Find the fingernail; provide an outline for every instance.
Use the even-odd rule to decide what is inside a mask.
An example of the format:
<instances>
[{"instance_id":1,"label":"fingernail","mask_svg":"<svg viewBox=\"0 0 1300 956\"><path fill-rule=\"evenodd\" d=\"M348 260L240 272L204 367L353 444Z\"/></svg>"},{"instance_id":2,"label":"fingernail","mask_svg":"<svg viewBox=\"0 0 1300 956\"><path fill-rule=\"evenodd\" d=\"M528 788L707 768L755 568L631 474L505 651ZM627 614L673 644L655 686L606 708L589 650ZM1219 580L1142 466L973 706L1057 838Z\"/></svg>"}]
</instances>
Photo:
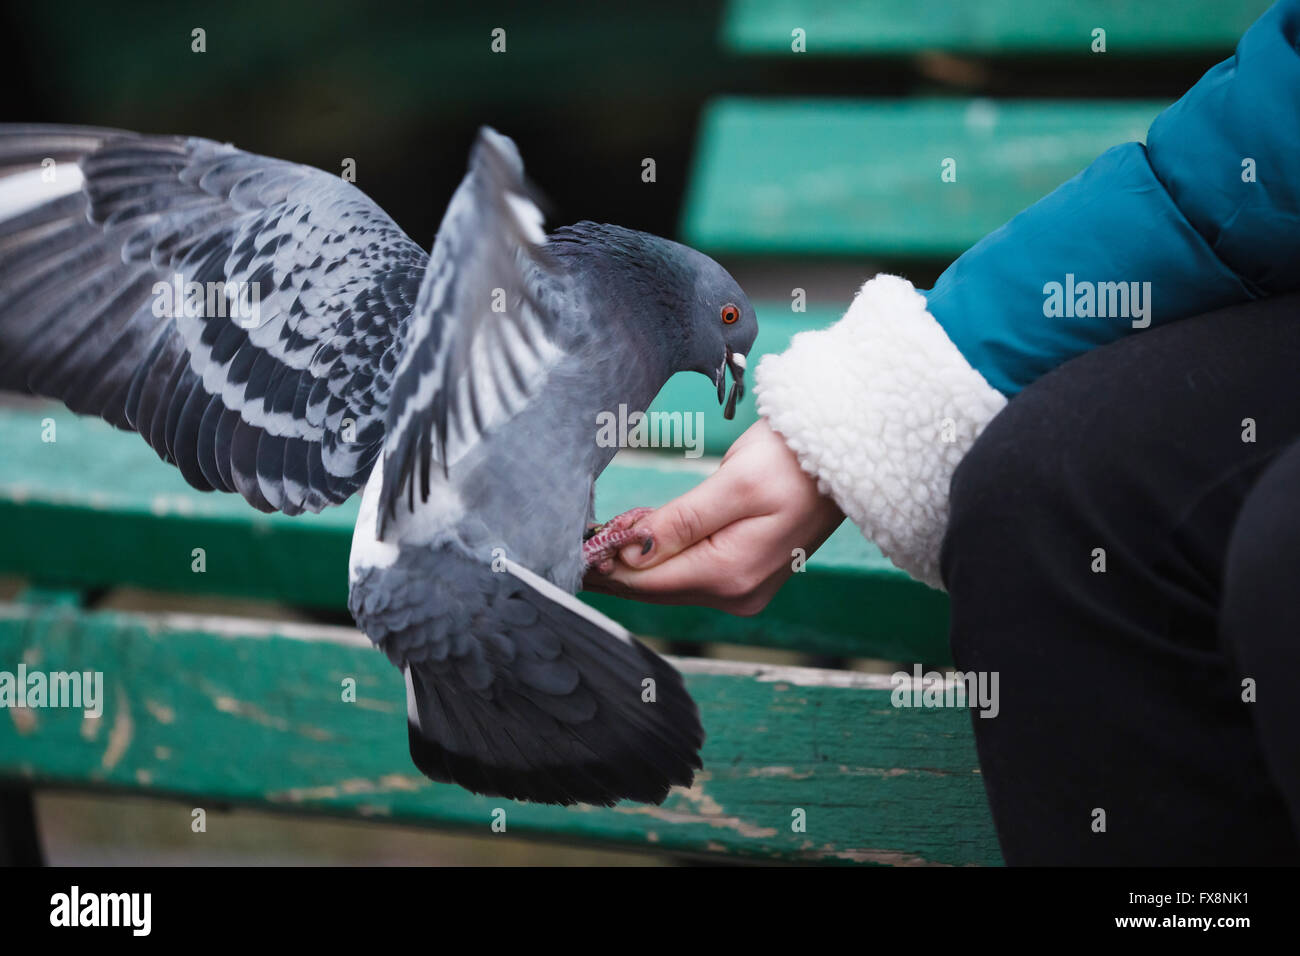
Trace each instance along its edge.
<instances>
[{"instance_id":1,"label":"fingernail","mask_svg":"<svg viewBox=\"0 0 1300 956\"><path fill-rule=\"evenodd\" d=\"M654 545L654 541L653 537L647 537L641 549L641 555L647 555L652 549Z\"/></svg>"}]
</instances>

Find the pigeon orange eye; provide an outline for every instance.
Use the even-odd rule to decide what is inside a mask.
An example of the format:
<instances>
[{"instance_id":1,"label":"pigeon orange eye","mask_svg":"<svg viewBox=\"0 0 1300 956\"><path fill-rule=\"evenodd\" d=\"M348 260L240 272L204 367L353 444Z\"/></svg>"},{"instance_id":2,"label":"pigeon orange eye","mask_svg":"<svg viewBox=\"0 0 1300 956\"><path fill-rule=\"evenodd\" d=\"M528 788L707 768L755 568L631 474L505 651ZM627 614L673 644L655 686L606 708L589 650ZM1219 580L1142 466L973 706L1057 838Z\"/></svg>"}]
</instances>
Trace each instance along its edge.
<instances>
[{"instance_id":1,"label":"pigeon orange eye","mask_svg":"<svg viewBox=\"0 0 1300 956\"><path fill-rule=\"evenodd\" d=\"M738 307L734 304L728 303L721 308L721 318L723 323L728 325L733 324L739 319L740 315Z\"/></svg>"}]
</instances>

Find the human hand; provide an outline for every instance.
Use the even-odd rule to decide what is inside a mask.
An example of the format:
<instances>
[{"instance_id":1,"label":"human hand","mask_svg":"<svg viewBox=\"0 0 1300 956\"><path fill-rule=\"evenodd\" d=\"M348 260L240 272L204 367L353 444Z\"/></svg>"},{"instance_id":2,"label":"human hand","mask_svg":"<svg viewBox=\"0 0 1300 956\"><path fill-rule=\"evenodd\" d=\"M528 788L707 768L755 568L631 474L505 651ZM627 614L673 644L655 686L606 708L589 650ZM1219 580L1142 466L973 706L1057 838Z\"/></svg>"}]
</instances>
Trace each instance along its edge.
<instances>
[{"instance_id":1,"label":"human hand","mask_svg":"<svg viewBox=\"0 0 1300 956\"><path fill-rule=\"evenodd\" d=\"M760 612L793 571L795 548L810 556L845 519L836 503L818 492L816 479L805 473L784 440L761 418L730 446L718 470L699 485L638 521L637 528L648 524L653 534L653 547L643 555L640 544L623 549L612 573L588 572L585 588L654 603L706 605L746 617Z\"/></svg>"}]
</instances>

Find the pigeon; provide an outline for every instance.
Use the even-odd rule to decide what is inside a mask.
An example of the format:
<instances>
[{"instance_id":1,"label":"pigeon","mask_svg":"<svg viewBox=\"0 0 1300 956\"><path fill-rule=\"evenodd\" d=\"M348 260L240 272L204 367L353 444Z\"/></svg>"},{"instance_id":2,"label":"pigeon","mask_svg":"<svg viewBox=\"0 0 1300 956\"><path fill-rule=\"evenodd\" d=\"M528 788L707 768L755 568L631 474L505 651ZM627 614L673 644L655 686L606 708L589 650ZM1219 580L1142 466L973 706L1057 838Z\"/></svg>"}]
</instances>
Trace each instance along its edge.
<instances>
[{"instance_id":1,"label":"pigeon","mask_svg":"<svg viewBox=\"0 0 1300 956\"><path fill-rule=\"evenodd\" d=\"M360 628L405 676L410 757L424 775L480 794L552 804L661 803L672 787L692 784L704 738L698 712L678 672L614 621L574 597L588 569L606 567L621 547L653 542L637 511L597 524L594 483L617 450L598 439L601 412L645 410L670 375L689 370L710 377L729 418L743 394L746 359L758 332L754 309L734 279L711 258L680 244L628 228L585 221L546 233L541 201L512 139L484 126L474 139L467 174L452 197L428 254L355 186L336 175L203 139L51 125L0 126L0 388L46 396L140 436L194 488L237 493L261 511L316 512L362 493L349 562L349 608Z\"/></svg>"}]
</instances>

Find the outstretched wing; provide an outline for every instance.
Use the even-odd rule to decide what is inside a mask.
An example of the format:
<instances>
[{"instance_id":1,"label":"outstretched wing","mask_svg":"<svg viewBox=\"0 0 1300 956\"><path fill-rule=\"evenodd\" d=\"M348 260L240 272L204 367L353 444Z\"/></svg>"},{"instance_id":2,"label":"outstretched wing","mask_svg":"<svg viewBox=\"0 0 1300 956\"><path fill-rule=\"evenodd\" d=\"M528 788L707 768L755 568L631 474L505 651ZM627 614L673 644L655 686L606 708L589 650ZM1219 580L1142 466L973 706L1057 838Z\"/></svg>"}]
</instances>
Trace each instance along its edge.
<instances>
[{"instance_id":1,"label":"outstretched wing","mask_svg":"<svg viewBox=\"0 0 1300 956\"><path fill-rule=\"evenodd\" d=\"M379 207L341 178L312 168L251 154L207 140L58 126L0 126L0 388L19 389L62 400L76 412L99 415L118 427L137 431L197 489L237 491L260 510L313 511L344 500L362 485L382 445L390 380L428 258Z\"/></svg>"},{"instance_id":2,"label":"outstretched wing","mask_svg":"<svg viewBox=\"0 0 1300 956\"><path fill-rule=\"evenodd\" d=\"M389 405L379 520L380 535L401 504L413 511L418 483L420 500L428 500L431 468L436 461L444 472L485 434L523 408L564 353L556 341L557 307L566 296L567 280L548 254L539 205L526 181L518 150L510 139L486 127L481 129L471 154L470 167L449 206L438 233L397 369Z\"/></svg>"}]
</instances>

